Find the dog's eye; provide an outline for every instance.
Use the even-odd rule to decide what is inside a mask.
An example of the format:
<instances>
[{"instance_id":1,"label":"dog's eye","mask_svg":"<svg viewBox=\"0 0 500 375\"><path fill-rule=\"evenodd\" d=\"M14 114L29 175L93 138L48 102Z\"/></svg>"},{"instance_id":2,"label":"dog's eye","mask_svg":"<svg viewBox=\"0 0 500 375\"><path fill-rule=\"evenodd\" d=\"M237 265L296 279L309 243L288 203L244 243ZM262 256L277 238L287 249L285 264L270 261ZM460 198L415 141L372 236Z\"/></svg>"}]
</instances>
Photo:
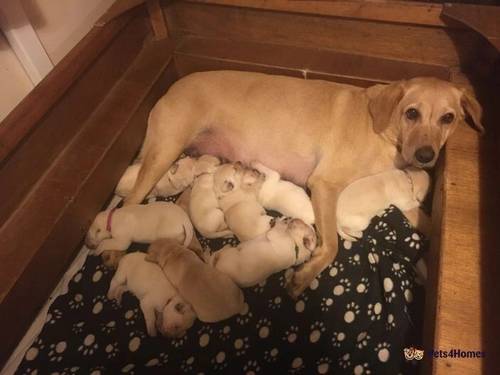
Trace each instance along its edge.
<instances>
[{"instance_id":1,"label":"dog's eye","mask_svg":"<svg viewBox=\"0 0 500 375\"><path fill-rule=\"evenodd\" d=\"M417 109L413 108L410 108L406 110L405 115L407 119L414 121L418 119L420 115L419 111Z\"/></svg>"},{"instance_id":2,"label":"dog's eye","mask_svg":"<svg viewBox=\"0 0 500 375\"><path fill-rule=\"evenodd\" d=\"M174 308L178 313L182 313L184 309L184 305L181 303L177 303L174 307Z\"/></svg>"},{"instance_id":3,"label":"dog's eye","mask_svg":"<svg viewBox=\"0 0 500 375\"><path fill-rule=\"evenodd\" d=\"M440 122L443 124L449 124L453 122L455 118L455 117L453 113L447 113L440 118Z\"/></svg>"}]
</instances>

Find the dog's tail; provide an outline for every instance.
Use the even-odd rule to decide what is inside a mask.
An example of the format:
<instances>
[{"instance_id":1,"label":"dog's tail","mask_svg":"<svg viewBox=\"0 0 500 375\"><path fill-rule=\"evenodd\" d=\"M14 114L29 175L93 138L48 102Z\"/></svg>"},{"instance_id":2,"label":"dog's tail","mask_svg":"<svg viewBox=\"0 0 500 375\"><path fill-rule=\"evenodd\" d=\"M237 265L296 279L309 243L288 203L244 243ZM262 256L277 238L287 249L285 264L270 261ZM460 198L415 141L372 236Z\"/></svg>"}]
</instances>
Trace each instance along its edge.
<instances>
[{"instance_id":1,"label":"dog's tail","mask_svg":"<svg viewBox=\"0 0 500 375\"><path fill-rule=\"evenodd\" d=\"M193 239L194 235L194 229L192 223L191 224L190 220L186 220L183 226L184 236L184 245L185 247L189 247Z\"/></svg>"}]
</instances>

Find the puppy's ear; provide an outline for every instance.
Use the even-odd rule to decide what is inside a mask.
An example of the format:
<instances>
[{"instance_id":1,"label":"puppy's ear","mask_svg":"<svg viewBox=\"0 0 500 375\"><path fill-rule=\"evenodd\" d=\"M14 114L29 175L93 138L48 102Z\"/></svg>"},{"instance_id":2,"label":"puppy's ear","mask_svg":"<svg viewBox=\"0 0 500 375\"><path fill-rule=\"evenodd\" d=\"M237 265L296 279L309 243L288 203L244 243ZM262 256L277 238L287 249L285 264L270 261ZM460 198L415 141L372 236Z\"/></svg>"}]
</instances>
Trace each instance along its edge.
<instances>
[{"instance_id":1,"label":"puppy's ear","mask_svg":"<svg viewBox=\"0 0 500 375\"><path fill-rule=\"evenodd\" d=\"M482 113L482 108L472 92L466 88L461 88L462 94L461 100L461 104L465 112L469 115L472 122L472 127L480 133L482 134L485 132L484 128L481 123Z\"/></svg>"},{"instance_id":2,"label":"puppy's ear","mask_svg":"<svg viewBox=\"0 0 500 375\"><path fill-rule=\"evenodd\" d=\"M316 242L317 244L316 237L314 234L310 234L303 237L303 244L308 250L313 251L316 247Z\"/></svg>"},{"instance_id":3,"label":"puppy's ear","mask_svg":"<svg viewBox=\"0 0 500 375\"><path fill-rule=\"evenodd\" d=\"M228 192L233 190L234 188L234 183L230 181L224 181L223 188L223 192Z\"/></svg>"},{"instance_id":4,"label":"puppy's ear","mask_svg":"<svg viewBox=\"0 0 500 375\"><path fill-rule=\"evenodd\" d=\"M384 87L376 94L369 98L368 108L372 118L374 131L378 134L384 131L390 124L391 118L395 108L404 96L404 92L403 81L398 81Z\"/></svg>"},{"instance_id":5,"label":"puppy's ear","mask_svg":"<svg viewBox=\"0 0 500 375\"><path fill-rule=\"evenodd\" d=\"M163 266L163 261L162 261L164 257L163 254L163 250L161 245L162 244L157 241L155 241L149 246L147 254L145 258L145 260L150 262L159 264L162 268Z\"/></svg>"}]
</instances>

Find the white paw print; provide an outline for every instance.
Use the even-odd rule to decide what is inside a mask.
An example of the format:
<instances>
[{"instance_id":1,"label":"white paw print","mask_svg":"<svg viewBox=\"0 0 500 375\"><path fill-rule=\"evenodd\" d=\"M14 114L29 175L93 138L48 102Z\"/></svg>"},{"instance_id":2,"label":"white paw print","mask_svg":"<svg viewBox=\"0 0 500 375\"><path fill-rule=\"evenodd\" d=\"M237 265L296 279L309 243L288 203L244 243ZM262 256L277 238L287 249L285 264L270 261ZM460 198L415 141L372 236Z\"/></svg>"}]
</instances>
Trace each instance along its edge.
<instances>
[{"instance_id":1,"label":"white paw print","mask_svg":"<svg viewBox=\"0 0 500 375\"><path fill-rule=\"evenodd\" d=\"M384 295L386 302L390 303L396 298L396 294L394 291L394 284L391 278L387 277L383 280Z\"/></svg>"},{"instance_id":2,"label":"white paw print","mask_svg":"<svg viewBox=\"0 0 500 375\"><path fill-rule=\"evenodd\" d=\"M344 315L344 321L348 323L352 323L355 319L358 314L359 316L360 310L360 309L359 305L354 302L351 302L346 305L346 311Z\"/></svg>"},{"instance_id":3,"label":"white paw print","mask_svg":"<svg viewBox=\"0 0 500 375\"><path fill-rule=\"evenodd\" d=\"M338 363L341 368L345 369L351 365L350 356L350 354L348 353L346 353L339 358Z\"/></svg>"},{"instance_id":4,"label":"white paw print","mask_svg":"<svg viewBox=\"0 0 500 375\"><path fill-rule=\"evenodd\" d=\"M330 367L330 366L332 363L331 359L328 357L322 357L316 362L317 368L317 372L320 374L325 374L329 373Z\"/></svg>"},{"instance_id":5,"label":"white paw print","mask_svg":"<svg viewBox=\"0 0 500 375\"><path fill-rule=\"evenodd\" d=\"M198 330L199 339L199 343L200 347L205 347L209 344L210 340L210 335L212 335L213 331L211 327L207 325L203 325L201 329Z\"/></svg>"},{"instance_id":6,"label":"white paw print","mask_svg":"<svg viewBox=\"0 0 500 375\"><path fill-rule=\"evenodd\" d=\"M331 266L329 271L329 275L332 277L335 277L340 273L344 271L344 267L343 264L337 261L335 261Z\"/></svg>"},{"instance_id":7,"label":"white paw print","mask_svg":"<svg viewBox=\"0 0 500 375\"><path fill-rule=\"evenodd\" d=\"M356 346L360 349L361 349L367 346L370 339L371 338L366 331L362 331L364 332L359 333L357 337L357 341Z\"/></svg>"},{"instance_id":8,"label":"white paw print","mask_svg":"<svg viewBox=\"0 0 500 375\"><path fill-rule=\"evenodd\" d=\"M51 324L51 325L56 323L62 316L63 315L61 311L59 309L55 309L48 313L46 319L46 323Z\"/></svg>"},{"instance_id":9,"label":"white paw print","mask_svg":"<svg viewBox=\"0 0 500 375\"><path fill-rule=\"evenodd\" d=\"M187 335L188 337L187 333L186 335L181 336L183 337L173 338L171 340L171 344L176 348L178 348L184 345L187 340Z\"/></svg>"},{"instance_id":10,"label":"white paw print","mask_svg":"<svg viewBox=\"0 0 500 375\"><path fill-rule=\"evenodd\" d=\"M81 281L83 274L82 276L82 272L77 272L79 273L76 273L72 279L73 282L77 283Z\"/></svg>"},{"instance_id":11,"label":"white paw print","mask_svg":"<svg viewBox=\"0 0 500 375\"><path fill-rule=\"evenodd\" d=\"M356 365L354 368L354 375L360 375L365 374L369 375L372 373L369 367L368 363L364 362L366 363Z\"/></svg>"},{"instance_id":12,"label":"white paw print","mask_svg":"<svg viewBox=\"0 0 500 375\"><path fill-rule=\"evenodd\" d=\"M404 295L405 299L408 303L412 302L413 298L413 294L412 294L411 290L413 286L408 279L404 279L406 280L402 280L401 283L400 288Z\"/></svg>"},{"instance_id":13,"label":"white paw print","mask_svg":"<svg viewBox=\"0 0 500 375\"><path fill-rule=\"evenodd\" d=\"M345 333L343 332L333 332L332 341L333 346L336 347L340 347L345 339L346 337Z\"/></svg>"},{"instance_id":14,"label":"white paw print","mask_svg":"<svg viewBox=\"0 0 500 375\"><path fill-rule=\"evenodd\" d=\"M396 231L392 230L388 232L384 238L386 241L394 243L397 239L397 236Z\"/></svg>"},{"instance_id":15,"label":"white paw print","mask_svg":"<svg viewBox=\"0 0 500 375\"><path fill-rule=\"evenodd\" d=\"M66 349L68 344L64 341L62 341L56 344L50 344L48 353L49 361L54 362L60 362L63 358L62 354Z\"/></svg>"},{"instance_id":16,"label":"white paw print","mask_svg":"<svg viewBox=\"0 0 500 375\"><path fill-rule=\"evenodd\" d=\"M312 343L316 343L320 339L322 332L323 334L326 330L324 323L319 321L317 321L310 325L311 332L309 336L309 341Z\"/></svg>"},{"instance_id":17,"label":"white paw print","mask_svg":"<svg viewBox=\"0 0 500 375\"><path fill-rule=\"evenodd\" d=\"M386 209L385 210L383 214L382 213L382 217L386 217L391 213L395 211L395 206L392 206L392 205Z\"/></svg>"},{"instance_id":18,"label":"white paw print","mask_svg":"<svg viewBox=\"0 0 500 375\"><path fill-rule=\"evenodd\" d=\"M133 364L128 364L121 368L121 373L126 373L132 375L136 374L135 373L134 369L135 367L135 365Z\"/></svg>"},{"instance_id":19,"label":"white paw print","mask_svg":"<svg viewBox=\"0 0 500 375\"><path fill-rule=\"evenodd\" d=\"M359 254L355 254L355 255L349 257L348 260L349 264L353 265L354 266L360 265L360 256Z\"/></svg>"},{"instance_id":20,"label":"white paw print","mask_svg":"<svg viewBox=\"0 0 500 375\"><path fill-rule=\"evenodd\" d=\"M390 355L390 351L389 349L391 345L385 342L384 342L377 344L377 345L374 349L377 353L378 358L380 362L387 362L389 359Z\"/></svg>"},{"instance_id":21,"label":"white paw print","mask_svg":"<svg viewBox=\"0 0 500 375\"><path fill-rule=\"evenodd\" d=\"M279 351L277 348L274 348L270 350L266 350L264 353L264 359L268 362L274 362L276 361L278 357Z\"/></svg>"},{"instance_id":22,"label":"white paw print","mask_svg":"<svg viewBox=\"0 0 500 375\"><path fill-rule=\"evenodd\" d=\"M69 367L64 368L60 374L61 375L69 375L76 374L80 368L81 367L74 366L69 368Z\"/></svg>"},{"instance_id":23,"label":"white paw print","mask_svg":"<svg viewBox=\"0 0 500 375\"><path fill-rule=\"evenodd\" d=\"M280 276L279 281L281 287L285 287L292 278L294 273L294 270L291 268L289 268Z\"/></svg>"},{"instance_id":24,"label":"white paw print","mask_svg":"<svg viewBox=\"0 0 500 375\"><path fill-rule=\"evenodd\" d=\"M374 229L378 232L382 232L386 230L387 230L388 226L387 223L383 222L384 221L380 221L375 225Z\"/></svg>"},{"instance_id":25,"label":"white paw print","mask_svg":"<svg viewBox=\"0 0 500 375\"><path fill-rule=\"evenodd\" d=\"M69 301L69 307L74 310L78 309L84 305L83 296L83 295L78 293L77 295L76 293L72 300Z\"/></svg>"},{"instance_id":26,"label":"white paw print","mask_svg":"<svg viewBox=\"0 0 500 375\"><path fill-rule=\"evenodd\" d=\"M216 356L213 358L211 360L212 365L215 370L221 370L225 368L228 364L226 360L226 353L223 351L219 351Z\"/></svg>"},{"instance_id":27,"label":"white paw print","mask_svg":"<svg viewBox=\"0 0 500 375\"><path fill-rule=\"evenodd\" d=\"M104 349L106 353L108 359L111 359L117 356L118 352L119 354L118 344L119 343L115 342L107 345L106 346Z\"/></svg>"},{"instance_id":28,"label":"white paw print","mask_svg":"<svg viewBox=\"0 0 500 375\"><path fill-rule=\"evenodd\" d=\"M92 375L102 375L106 373L106 368L103 366L98 366L90 369L89 372Z\"/></svg>"},{"instance_id":29,"label":"white paw print","mask_svg":"<svg viewBox=\"0 0 500 375\"><path fill-rule=\"evenodd\" d=\"M192 371L193 367L193 362L194 364L195 358L192 356L190 356L190 357L181 362L181 368L183 372L188 372Z\"/></svg>"},{"instance_id":30,"label":"white paw print","mask_svg":"<svg viewBox=\"0 0 500 375\"><path fill-rule=\"evenodd\" d=\"M252 312L250 311L249 310L249 305L246 303L245 302L244 309L238 316L237 315L236 321L241 325L247 324L253 316Z\"/></svg>"},{"instance_id":31,"label":"white paw print","mask_svg":"<svg viewBox=\"0 0 500 375\"><path fill-rule=\"evenodd\" d=\"M135 325L136 321L138 317L138 308L134 308L134 309L127 310L124 315L125 319L125 325L127 326L131 326Z\"/></svg>"},{"instance_id":32,"label":"white paw print","mask_svg":"<svg viewBox=\"0 0 500 375\"><path fill-rule=\"evenodd\" d=\"M307 302L309 297L306 295L302 295L302 299L298 300L295 305L295 308L296 312L302 313L305 309L306 305L306 301Z\"/></svg>"},{"instance_id":33,"label":"white paw print","mask_svg":"<svg viewBox=\"0 0 500 375\"><path fill-rule=\"evenodd\" d=\"M332 298L328 298L324 297L321 302L321 311L326 312L328 311L333 304L333 300Z\"/></svg>"},{"instance_id":34,"label":"white paw print","mask_svg":"<svg viewBox=\"0 0 500 375\"><path fill-rule=\"evenodd\" d=\"M107 334L111 333L112 332L116 329L116 323L115 321L111 321L105 324L101 324L101 331Z\"/></svg>"},{"instance_id":35,"label":"white paw print","mask_svg":"<svg viewBox=\"0 0 500 375\"><path fill-rule=\"evenodd\" d=\"M231 330L230 326L226 326L228 325L225 326L219 330L219 338L223 341L225 341L229 339Z\"/></svg>"},{"instance_id":36,"label":"white paw print","mask_svg":"<svg viewBox=\"0 0 500 375\"><path fill-rule=\"evenodd\" d=\"M73 323L72 329L73 333L77 334L83 332L83 328L85 324L85 322L83 321L81 321L74 324Z\"/></svg>"},{"instance_id":37,"label":"white paw print","mask_svg":"<svg viewBox=\"0 0 500 375\"><path fill-rule=\"evenodd\" d=\"M92 299L93 306L92 310L93 314L98 314L103 310L104 306L104 305L107 301L107 299L106 297L102 295L99 295Z\"/></svg>"},{"instance_id":38,"label":"white paw print","mask_svg":"<svg viewBox=\"0 0 500 375\"><path fill-rule=\"evenodd\" d=\"M298 336L298 332L299 330L297 326L290 326L290 327L286 332L285 330L285 335L283 336L283 340L290 342L288 343L293 343L297 340Z\"/></svg>"},{"instance_id":39,"label":"white paw print","mask_svg":"<svg viewBox=\"0 0 500 375\"><path fill-rule=\"evenodd\" d=\"M234 346L236 350L236 354L237 356L244 355L249 347L249 342L248 337L243 337L245 338L237 338L234 342Z\"/></svg>"},{"instance_id":40,"label":"white paw print","mask_svg":"<svg viewBox=\"0 0 500 375\"><path fill-rule=\"evenodd\" d=\"M343 294L343 293L347 293L350 292L351 283L348 279L344 278L340 279L338 284L333 288L333 293L335 296L339 296Z\"/></svg>"},{"instance_id":41,"label":"white paw print","mask_svg":"<svg viewBox=\"0 0 500 375\"><path fill-rule=\"evenodd\" d=\"M84 356L91 355L97 350L98 346L97 342L95 340L95 336L92 334L88 334L85 338L82 344L78 347L78 351L82 353Z\"/></svg>"},{"instance_id":42,"label":"white paw print","mask_svg":"<svg viewBox=\"0 0 500 375\"><path fill-rule=\"evenodd\" d=\"M392 273L401 278L406 272L405 268L401 266L401 264L397 262L394 262L391 268Z\"/></svg>"},{"instance_id":43,"label":"white paw print","mask_svg":"<svg viewBox=\"0 0 500 375\"><path fill-rule=\"evenodd\" d=\"M295 374L301 373L305 366L304 365L303 359L301 357L297 357L293 359L291 364L291 368L288 373Z\"/></svg>"},{"instance_id":44,"label":"white paw print","mask_svg":"<svg viewBox=\"0 0 500 375\"><path fill-rule=\"evenodd\" d=\"M386 257L390 257L393 253L393 251L392 250L387 248L383 248L381 252L382 255Z\"/></svg>"},{"instance_id":45,"label":"white paw print","mask_svg":"<svg viewBox=\"0 0 500 375\"><path fill-rule=\"evenodd\" d=\"M380 302L378 302L374 304L369 304L368 307L367 315L369 316L371 321L379 320L381 319L382 305Z\"/></svg>"},{"instance_id":46,"label":"white paw print","mask_svg":"<svg viewBox=\"0 0 500 375\"><path fill-rule=\"evenodd\" d=\"M266 280L263 281L255 286L253 289L254 292L258 293L262 293L264 291L266 283Z\"/></svg>"},{"instance_id":47,"label":"white paw print","mask_svg":"<svg viewBox=\"0 0 500 375\"><path fill-rule=\"evenodd\" d=\"M158 358L154 358L152 359L146 363L146 367L163 366L167 364L169 358L168 353L162 352L159 356Z\"/></svg>"},{"instance_id":48,"label":"white paw print","mask_svg":"<svg viewBox=\"0 0 500 375\"><path fill-rule=\"evenodd\" d=\"M128 344L128 348L130 352L135 352L140 348L141 342L146 336L144 332L139 330L134 331L130 332L129 337L130 339Z\"/></svg>"},{"instance_id":49,"label":"white paw print","mask_svg":"<svg viewBox=\"0 0 500 375\"><path fill-rule=\"evenodd\" d=\"M376 271L377 269L377 265L379 262L379 256L376 251L375 249L371 249L367 256L370 268L372 271Z\"/></svg>"},{"instance_id":50,"label":"white paw print","mask_svg":"<svg viewBox=\"0 0 500 375\"><path fill-rule=\"evenodd\" d=\"M395 321L394 316L393 314L389 314L387 315L386 330L388 331L392 330L396 325Z\"/></svg>"},{"instance_id":51,"label":"white paw print","mask_svg":"<svg viewBox=\"0 0 500 375\"><path fill-rule=\"evenodd\" d=\"M271 323L270 322L267 318L262 318L264 319L261 319L257 322L256 327L258 331L258 334L260 338L266 338L269 336Z\"/></svg>"},{"instance_id":52,"label":"white paw print","mask_svg":"<svg viewBox=\"0 0 500 375\"><path fill-rule=\"evenodd\" d=\"M370 284L369 279L365 277L362 277L360 281L356 287L356 289L357 293L364 294L368 293L369 288Z\"/></svg>"},{"instance_id":53,"label":"white paw print","mask_svg":"<svg viewBox=\"0 0 500 375\"><path fill-rule=\"evenodd\" d=\"M413 233L410 237L406 237L404 240L404 242L408 243L409 247L412 248L419 250L421 246L421 240L420 236L416 233Z\"/></svg>"},{"instance_id":54,"label":"white paw print","mask_svg":"<svg viewBox=\"0 0 500 375\"><path fill-rule=\"evenodd\" d=\"M96 274L98 270L99 271L101 272L101 275L104 274L106 275L111 272L111 269L106 266L103 264L99 264L96 268ZM95 276L95 273L94 274Z\"/></svg>"},{"instance_id":55,"label":"white paw print","mask_svg":"<svg viewBox=\"0 0 500 375\"><path fill-rule=\"evenodd\" d=\"M254 360L250 360L243 366L243 370L245 375L253 375L257 374L260 370L260 367L257 361Z\"/></svg>"},{"instance_id":56,"label":"white paw print","mask_svg":"<svg viewBox=\"0 0 500 375\"><path fill-rule=\"evenodd\" d=\"M273 298L268 301L268 307L272 309L272 310L276 310L280 308L281 307L281 303L282 301L280 296L276 296L278 297Z\"/></svg>"}]
</instances>

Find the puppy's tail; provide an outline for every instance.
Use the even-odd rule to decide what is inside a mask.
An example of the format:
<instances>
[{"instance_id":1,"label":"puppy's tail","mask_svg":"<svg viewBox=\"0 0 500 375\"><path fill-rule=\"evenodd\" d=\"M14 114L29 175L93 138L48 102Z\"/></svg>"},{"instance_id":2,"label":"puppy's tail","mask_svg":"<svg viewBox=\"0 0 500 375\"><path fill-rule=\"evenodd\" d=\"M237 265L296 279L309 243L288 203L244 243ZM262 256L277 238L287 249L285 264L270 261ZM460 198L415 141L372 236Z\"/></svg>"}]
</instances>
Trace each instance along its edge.
<instances>
[{"instance_id":1,"label":"puppy's tail","mask_svg":"<svg viewBox=\"0 0 500 375\"><path fill-rule=\"evenodd\" d=\"M188 220L186 220L183 226L184 236L185 234L184 245L185 247L189 247L194 236L194 231L192 223Z\"/></svg>"}]
</instances>

